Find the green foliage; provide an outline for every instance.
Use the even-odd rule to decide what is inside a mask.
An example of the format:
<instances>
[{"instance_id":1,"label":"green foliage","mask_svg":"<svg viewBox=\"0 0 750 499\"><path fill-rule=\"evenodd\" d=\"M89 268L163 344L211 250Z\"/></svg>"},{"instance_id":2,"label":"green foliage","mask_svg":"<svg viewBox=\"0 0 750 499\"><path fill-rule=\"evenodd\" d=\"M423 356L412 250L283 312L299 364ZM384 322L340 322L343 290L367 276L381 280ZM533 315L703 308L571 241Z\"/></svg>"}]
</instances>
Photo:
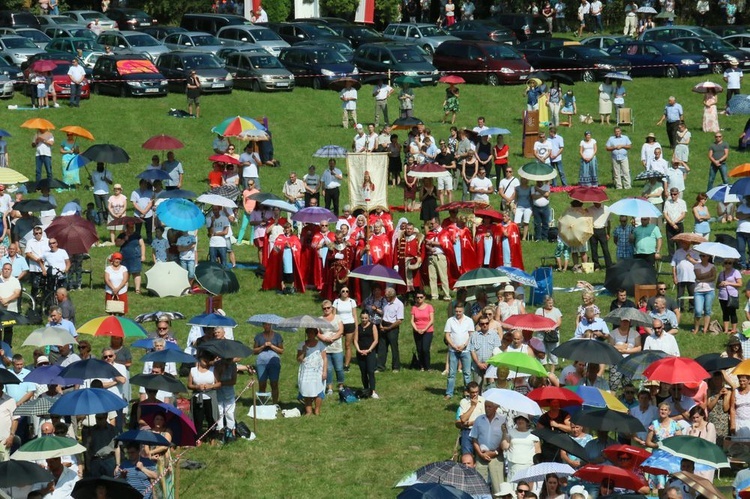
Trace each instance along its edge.
<instances>
[{"instance_id":1,"label":"green foliage","mask_svg":"<svg viewBox=\"0 0 750 499\"><path fill-rule=\"evenodd\" d=\"M359 3L358 0L321 0L320 4L321 10L324 16L330 16L339 17L347 19L352 19Z\"/></svg>"},{"instance_id":2,"label":"green foliage","mask_svg":"<svg viewBox=\"0 0 750 499\"><path fill-rule=\"evenodd\" d=\"M379 0L375 6L375 19L384 26L392 22L396 22L399 17L399 5L401 4L401 0Z\"/></svg>"},{"instance_id":3,"label":"green foliage","mask_svg":"<svg viewBox=\"0 0 750 499\"><path fill-rule=\"evenodd\" d=\"M263 7L267 14L270 22L283 22L289 19L293 12L292 0L274 0L269 2L263 2Z\"/></svg>"},{"instance_id":4,"label":"green foliage","mask_svg":"<svg viewBox=\"0 0 750 499\"><path fill-rule=\"evenodd\" d=\"M143 4L142 9L158 19L162 24L172 24L179 25L182 15L187 12L211 12L211 6L212 2L209 0L146 0Z\"/></svg>"}]
</instances>

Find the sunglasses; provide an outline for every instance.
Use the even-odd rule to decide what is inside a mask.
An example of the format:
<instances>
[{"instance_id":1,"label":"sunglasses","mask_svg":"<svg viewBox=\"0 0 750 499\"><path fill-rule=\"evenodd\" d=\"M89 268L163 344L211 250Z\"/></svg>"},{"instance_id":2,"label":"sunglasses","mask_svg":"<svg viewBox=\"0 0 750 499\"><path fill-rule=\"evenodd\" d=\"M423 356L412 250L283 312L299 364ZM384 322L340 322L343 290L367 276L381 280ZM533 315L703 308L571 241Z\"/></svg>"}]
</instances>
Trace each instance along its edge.
<instances>
[{"instance_id":1,"label":"sunglasses","mask_svg":"<svg viewBox=\"0 0 750 499\"><path fill-rule=\"evenodd\" d=\"M333 308L330 306L326 306L328 307L322 307L322 310L329 310Z\"/></svg>"},{"instance_id":2,"label":"sunglasses","mask_svg":"<svg viewBox=\"0 0 750 499\"><path fill-rule=\"evenodd\" d=\"M164 330L168 330L170 328L166 327L160 327L156 329L162 331Z\"/></svg>"},{"instance_id":3,"label":"sunglasses","mask_svg":"<svg viewBox=\"0 0 750 499\"><path fill-rule=\"evenodd\" d=\"M340 293L349 293L349 290L344 290L346 289L342 290L341 289Z\"/></svg>"},{"instance_id":4,"label":"sunglasses","mask_svg":"<svg viewBox=\"0 0 750 499\"><path fill-rule=\"evenodd\" d=\"M480 322L479 323L480 326L485 326L489 325L489 322L485 321L482 321Z\"/></svg>"},{"instance_id":5,"label":"sunglasses","mask_svg":"<svg viewBox=\"0 0 750 499\"><path fill-rule=\"evenodd\" d=\"M103 358L113 358L116 356L114 355L107 355L103 356Z\"/></svg>"}]
</instances>

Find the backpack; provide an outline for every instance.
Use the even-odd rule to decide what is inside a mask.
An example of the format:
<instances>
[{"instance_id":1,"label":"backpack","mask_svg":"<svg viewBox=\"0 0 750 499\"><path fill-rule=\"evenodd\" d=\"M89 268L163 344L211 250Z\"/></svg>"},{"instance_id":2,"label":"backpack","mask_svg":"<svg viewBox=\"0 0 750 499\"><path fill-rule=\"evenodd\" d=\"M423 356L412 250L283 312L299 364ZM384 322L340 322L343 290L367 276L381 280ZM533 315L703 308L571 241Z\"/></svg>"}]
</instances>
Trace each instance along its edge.
<instances>
[{"instance_id":1,"label":"backpack","mask_svg":"<svg viewBox=\"0 0 750 499\"><path fill-rule=\"evenodd\" d=\"M341 403L345 403L349 404L358 402L359 400L354 392L351 388L347 387L342 387L339 391L339 398Z\"/></svg>"}]
</instances>

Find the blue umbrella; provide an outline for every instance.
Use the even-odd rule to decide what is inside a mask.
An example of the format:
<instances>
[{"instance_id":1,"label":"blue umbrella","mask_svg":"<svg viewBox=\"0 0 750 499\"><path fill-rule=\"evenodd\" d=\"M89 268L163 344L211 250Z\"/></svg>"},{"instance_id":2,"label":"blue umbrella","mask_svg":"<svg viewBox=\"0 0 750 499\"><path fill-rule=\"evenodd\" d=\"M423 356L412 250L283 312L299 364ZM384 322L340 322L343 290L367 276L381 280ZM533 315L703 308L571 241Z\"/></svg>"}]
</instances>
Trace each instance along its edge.
<instances>
[{"instance_id":1,"label":"blue umbrella","mask_svg":"<svg viewBox=\"0 0 750 499\"><path fill-rule=\"evenodd\" d=\"M291 213L295 213L299 210L296 206L290 203L280 200L273 199L269 199L261 202L262 205L266 206L279 208L281 210L286 211Z\"/></svg>"},{"instance_id":2,"label":"blue umbrella","mask_svg":"<svg viewBox=\"0 0 750 499\"><path fill-rule=\"evenodd\" d=\"M152 182L156 180L168 180L171 178L168 173L160 169L148 169L135 176L140 179L144 179Z\"/></svg>"},{"instance_id":3,"label":"blue umbrella","mask_svg":"<svg viewBox=\"0 0 750 499\"><path fill-rule=\"evenodd\" d=\"M198 197L198 195L192 191L180 189L174 189L176 190L162 191L157 195L157 199L173 199L177 198L184 199L194 199Z\"/></svg>"},{"instance_id":4,"label":"blue umbrella","mask_svg":"<svg viewBox=\"0 0 750 499\"><path fill-rule=\"evenodd\" d=\"M194 363L198 361L194 356L187 354L180 350L170 349L166 349L164 350L151 352L143 356L141 360L144 362L148 361L155 362L164 362L187 363Z\"/></svg>"},{"instance_id":5,"label":"blue umbrella","mask_svg":"<svg viewBox=\"0 0 750 499\"><path fill-rule=\"evenodd\" d=\"M345 158L347 154L347 150L341 146L333 145L326 145L317 150L313 155L313 157L326 158Z\"/></svg>"},{"instance_id":6,"label":"blue umbrella","mask_svg":"<svg viewBox=\"0 0 750 499\"><path fill-rule=\"evenodd\" d=\"M165 225L174 229L185 231L197 230L205 225L205 218L200 208L190 201L183 199L168 199L157 206L156 214L161 222Z\"/></svg>"},{"instance_id":7,"label":"blue umbrella","mask_svg":"<svg viewBox=\"0 0 750 499\"><path fill-rule=\"evenodd\" d=\"M496 127L491 127L487 129L482 131L478 134L479 136L498 135L508 135L512 133L508 130L508 129Z\"/></svg>"},{"instance_id":8,"label":"blue umbrella","mask_svg":"<svg viewBox=\"0 0 750 499\"><path fill-rule=\"evenodd\" d=\"M4 129L0 129L0 137L11 137L11 134L5 130Z\"/></svg>"},{"instance_id":9,"label":"blue umbrella","mask_svg":"<svg viewBox=\"0 0 750 499\"><path fill-rule=\"evenodd\" d=\"M88 415L106 413L110 411L116 411L124 408L128 405L126 401L108 390L99 388L84 388L63 394L50 409L50 414L66 416Z\"/></svg>"},{"instance_id":10,"label":"blue umbrella","mask_svg":"<svg viewBox=\"0 0 750 499\"><path fill-rule=\"evenodd\" d=\"M745 178L741 178L731 185L729 190L729 194L734 194L741 197L745 196L750 195L750 176Z\"/></svg>"},{"instance_id":11,"label":"blue umbrella","mask_svg":"<svg viewBox=\"0 0 750 499\"><path fill-rule=\"evenodd\" d=\"M134 442L146 445L171 446L171 443L166 438L159 434L152 431L140 430L129 430L115 437L115 441L128 442Z\"/></svg>"},{"instance_id":12,"label":"blue umbrella","mask_svg":"<svg viewBox=\"0 0 750 499\"><path fill-rule=\"evenodd\" d=\"M502 266L495 269L499 271L506 275L512 280L527 286L536 287L538 286L537 280L531 275L519 269L512 267Z\"/></svg>"},{"instance_id":13,"label":"blue umbrella","mask_svg":"<svg viewBox=\"0 0 750 499\"><path fill-rule=\"evenodd\" d=\"M730 194L731 184L725 184L713 188L706 192L707 197L711 200L719 202L726 203L738 202L741 200L736 195Z\"/></svg>"},{"instance_id":14,"label":"blue umbrella","mask_svg":"<svg viewBox=\"0 0 750 499\"><path fill-rule=\"evenodd\" d=\"M150 350L154 349L153 343L155 338L146 338L144 339L140 339L132 343L132 347L144 348ZM165 350L180 350L180 347L176 344L169 341L165 341Z\"/></svg>"},{"instance_id":15,"label":"blue umbrella","mask_svg":"<svg viewBox=\"0 0 750 499\"><path fill-rule=\"evenodd\" d=\"M233 318L216 313L212 313L208 314L201 314L194 317L189 320L188 325L206 327L236 327L237 323Z\"/></svg>"},{"instance_id":16,"label":"blue umbrella","mask_svg":"<svg viewBox=\"0 0 750 499\"><path fill-rule=\"evenodd\" d=\"M23 382L29 382L39 384L52 384L66 386L82 384L83 380L79 378L64 378L60 376L62 369L59 365L50 365L48 366L41 366L34 369L24 378Z\"/></svg>"},{"instance_id":17,"label":"blue umbrella","mask_svg":"<svg viewBox=\"0 0 750 499\"><path fill-rule=\"evenodd\" d=\"M121 376L120 372L107 362L93 358L77 361L70 364L60 372L60 376L64 378L78 378L82 379L109 378L113 378Z\"/></svg>"},{"instance_id":18,"label":"blue umbrella","mask_svg":"<svg viewBox=\"0 0 750 499\"><path fill-rule=\"evenodd\" d=\"M661 212L651 203L642 199L636 198L625 198L614 203L610 206L610 210L613 214L638 218L657 218L661 216Z\"/></svg>"},{"instance_id":19,"label":"blue umbrella","mask_svg":"<svg viewBox=\"0 0 750 499\"><path fill-rule=\"evenodd\" d=\"M750 114L750 95L743 94L739 94L732 97L728 104L728 110L729 114Z\"/></svg>"},{"instance_id":20,"label":"blue umbrella","mask_svg":"<svg viewBox=\"0 0 750 499\"><path fill-rule=\"evenodd\" d=\"M73 157L68 163L65 170L74 170L79 169L83 167L91 161L88 157L78 154L73 156Z\"/></svg>"}]
</instances>

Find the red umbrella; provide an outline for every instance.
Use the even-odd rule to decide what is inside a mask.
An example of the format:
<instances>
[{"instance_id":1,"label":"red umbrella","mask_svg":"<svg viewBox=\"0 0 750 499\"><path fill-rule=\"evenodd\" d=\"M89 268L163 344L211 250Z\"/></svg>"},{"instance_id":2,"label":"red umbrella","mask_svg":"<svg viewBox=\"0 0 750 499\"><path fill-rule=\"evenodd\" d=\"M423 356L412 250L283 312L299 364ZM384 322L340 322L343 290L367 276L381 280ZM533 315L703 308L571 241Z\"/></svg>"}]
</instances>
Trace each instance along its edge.
<instances>
[{"instance_id":1,"label":"red umbrella","mask_svg":"<svg viewBox=\"0 0 750 499\"><path fill-rule=\"evenodd\" d=\"M659 381L674 384L680 383L695 384L712 377L699 363L692 359L680 357L668 357L654 362L644 370L643 376L650 381Z\"/></svg>"},{"instance_id":2,"label":"red umbrella","mask_svg":"<svg viewBox=\"0 0 750 499\"><path fill-rule=\"evenodd\" d=\"M503 219L503 215L499 212L495 210L491 209L479 209L474 211L475 216L485 218L491 218L500 221Z\"/></svg>"},{"instance_id":3,"label":"red umbrella","mask_svg":"<svg viewBox=\"0 0 750 499\"><path fill-rule=\"evenodd\" d=\"M440 78L439 82L443 83L452 84L461 84L466 83L464 79L458 76L454 75L447 75Z\"/></svg>"},{"instance_id":4,"label":"red umbrella","mask_svg":"<svg viewBox=\"0 0 750 499\"><path fill-rule=\"evenodd\" d=\"M88 253L89 249L98 241L98 235L94 224L78 215L64 216L56 217L46 230L47 236L56 238L60 247L64 249L71 255L75 255Z\"/></svg>"},{"instance_id":5,"label":"red umbrella","mask_svg":"<svg viewBox=\"0 0 750 499\"><path fill-rule=\"evenodd\" d=\"M602 465L586 464L575 472L573 476L577 477L584 481L599 484L606 479L613 481L616 487L634 491L637 491L648 484L633 472L610 465Z\"/></svg>"},{"instance_id":6,"label":"red umbrella","mask_svg":"<svg viewBox=\"0 0 750 499\"><path fill-rule=\"evenodd\" d=\"M144 149L162 151L166 150L179 149L184 148L184 145L181 141L174 137L163 134L159 134L150 138L140 146Z\"/></svg>"},{"instance_id":7,"label":"red umbrella","mask_svg":"<svg viewBox=\"0 0 750 499\"><path fill-rule=\"evenodd\" d=\"M38 72L46 72L54 70L58 64L50 60L36 60L30 67L31 71Z\"/></svg>"},{"instance_id":8,"label":"red umbrella","mask_svg":"<svg viewBox=\"0 0 750 499\"><path fill-rule=\"evenodd\" d=\"M561 407L576 406L583 404L583 399L575 393L573 391L563 388L551 386L545 386L533 390L527 394L527 397L535 401L541 406L549 406L551 401L555 400L559 401Z\"/></svg>"},{"instance_id":9,"label":"red umbrella","mask_svg":"<svg viewBox=\"0 0 750 499\"><path fill-rule=\"evenodd\" d=\"M239 165L240 164L239 160L231 156L224 154L216 154L218 155L213 155L208 158L209 161L226 163L227 164Z\"/></svg>"},{"instance_id":10,"label":"red umbrella","mask_svg":"<svg viewBox=\"0 0 750 499\"><path fill-rule=\"evenodd\" d=\"M126 216L114 219L106 225L109 228L141 223L144 221L141 218L132 216Z\"/></svg>"},{"instance_id":11,"label":"red umbrella","mask_svg":"<svg viewBox=\"0 0 750 499\"><path fill-rule=\"evenodd\" d=\"M147 424L152 425L154 417L158 414L164 415L166 420L166 426L172 431L173 437L172 444L178 446L195 446L198 437L197 432L193 423L184 413L170 404L160 403L141 403L140 408L142 418Z\"/></svg>"},{"instance_id":12,"label":"red umbrella","mask_svg":"<svg viewBox=\"0 0 750 499\"><path fill-rule=\"evenodd\" d=\"M573 199L583 202L605 202L609 199L606 193L601 189L597 187L576 187L568 192L569 196Z\"/></svg>"},{"instance_id":13,"label":"red umbrella","mask_svg":"<svg viewBox=\"0 0 750 499\"><path fill-rule=\"evenodd\" d=\"M466 201L454 201L449 203L441 205L437 207L437 211L465 210L473 210L477 208L485 208L489 206L488 204L480 202Z\"/></svg>"},{"instance_id":14,"label":"red umbrella","mask_svg":"<svg viewBox=\"0 0 750 499\"><path fill-rule=\"evenodd\" d=\"M614 463L620 463L620 455L627 454L635 462L634 466L638 466L651 456L650 452L642 448L625 444L616 444L608 447L603 450L603 454L608 458L608 460Z\"/></svg>"},{"instance_id":15,"label":"red umbrella","mask_svg":"<svg viewBox=\"0 0 750 499\"><path fill-rule=\"evenodd\" d=\"M441 177L445 175L447 171L444 167L438 164L434 163L425 163L427 164L420 165L408 171L407 175L417 178L436 178Z\"/></svg>"},{"instance_id":16,"label":"red umbrella","mask_svg":"<svg viewBox=\"0 0 750 499\"><path fill-rule=\"evenodd\" d=\"M557 328L557 322L552 319L539 315L527 313L528 314L520 314L511 316L506 320L501 323L504 328L511 329L518 329L535 332L542 331L549 331Z\"/></svg>"}]
</instances>

